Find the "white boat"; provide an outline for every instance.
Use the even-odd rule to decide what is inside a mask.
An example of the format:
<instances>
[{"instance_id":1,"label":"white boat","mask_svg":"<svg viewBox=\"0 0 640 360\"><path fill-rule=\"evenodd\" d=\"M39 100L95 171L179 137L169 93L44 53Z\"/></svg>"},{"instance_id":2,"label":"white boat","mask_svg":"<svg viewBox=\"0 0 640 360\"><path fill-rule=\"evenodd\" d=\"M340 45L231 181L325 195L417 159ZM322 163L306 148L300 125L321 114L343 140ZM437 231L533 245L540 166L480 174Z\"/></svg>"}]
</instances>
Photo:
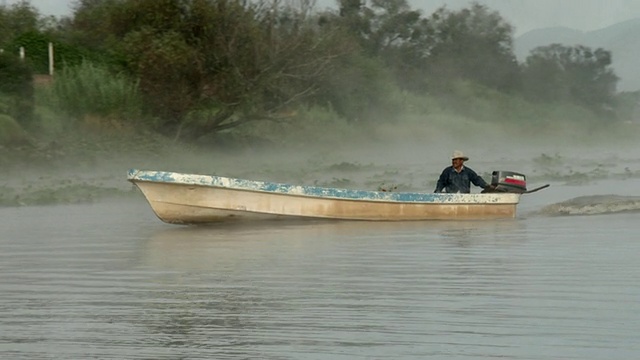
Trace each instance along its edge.
<instances>
[{"instance_id":1,"label":"white boat","mask_svg":"<svg viewBox=\"0 0 640 360\"><path fill-rule=\"evenodd\" d=\"M128 180L141 190L155 213L162 221L174 224L199 224L242 219L272 219L283 218L390 221L485 219L514 218L521 194L503 192L472 194L458 194L415 192L395 192L358 190L296 185L262 181L257 181L217 176L131 169L128 173Z\"/></svg>"}]
</instances>

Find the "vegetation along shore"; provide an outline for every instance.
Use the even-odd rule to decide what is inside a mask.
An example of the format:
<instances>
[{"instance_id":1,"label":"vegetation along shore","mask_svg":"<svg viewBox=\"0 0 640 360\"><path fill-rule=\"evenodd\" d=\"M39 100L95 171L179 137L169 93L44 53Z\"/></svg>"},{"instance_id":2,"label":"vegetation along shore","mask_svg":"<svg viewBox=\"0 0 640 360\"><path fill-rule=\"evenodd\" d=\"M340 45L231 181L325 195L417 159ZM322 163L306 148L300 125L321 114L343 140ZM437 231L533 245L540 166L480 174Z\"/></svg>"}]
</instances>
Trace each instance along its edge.
<instances>
[{"instance_id":1,"label":"vegetation along shore","mask_svg":"<svg viewBox=\"0 0 640 360\"><path fill-rule=\"evenodd\" d=\"M123 188L121 167L133 166L133 156L146 159L144 164L184 164L184 159L200 156L217 158L273 149L286 152L304 148L335 149L347 143L414 143L426 147L453 139L480 139L486 142L520 138L530 143L556 141L586 144L637 142L640 126L640 92L616 91L619 79L611 65L615 54L607 49L576 45L550 44L533 49L522 62L514 54L514 29L507 19L486 6L474 3L456 12L443 7L428 15L411 8L405 0L387 0L372 2L336 1L335 9L317 10L311 2L215 0L78 0L70 17L57 18L40 14L28 0L0 7L0 130L1 206L81 201L102 195L128 193L129 189ZM68 176L70 169L93 174L91 179ZM36 184L41 177L48 185L40 190Z\"/></svg>"}]
</instances>

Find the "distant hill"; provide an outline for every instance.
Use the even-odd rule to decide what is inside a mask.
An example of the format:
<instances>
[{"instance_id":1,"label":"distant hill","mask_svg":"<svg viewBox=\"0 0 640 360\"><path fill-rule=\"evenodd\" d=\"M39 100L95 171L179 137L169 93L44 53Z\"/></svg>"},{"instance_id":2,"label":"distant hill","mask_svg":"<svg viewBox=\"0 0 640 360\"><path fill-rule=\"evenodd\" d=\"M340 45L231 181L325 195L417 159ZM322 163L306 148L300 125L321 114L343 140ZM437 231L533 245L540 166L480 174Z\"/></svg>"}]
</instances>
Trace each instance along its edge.
<instances>
[{"instance_id":1,"label":"distant hill","mask_svg":"<svg viewBox=\"0 0 640 360\"><path fill-rule=\"evenodd\" d=\"M515 53L520 61L524 61L529 54L531 50L539 46L545 46L554 43L559 43L567 46L584 45L593 49L602 48L612 52L613 62L612 66L615 72L620 79L618 83L618 91L635 91L640 90L640 18L613 25L599 30L584 32L563 27L556 27L532 30L516 38L514 44Z\"/></svg>"}]
</instances>

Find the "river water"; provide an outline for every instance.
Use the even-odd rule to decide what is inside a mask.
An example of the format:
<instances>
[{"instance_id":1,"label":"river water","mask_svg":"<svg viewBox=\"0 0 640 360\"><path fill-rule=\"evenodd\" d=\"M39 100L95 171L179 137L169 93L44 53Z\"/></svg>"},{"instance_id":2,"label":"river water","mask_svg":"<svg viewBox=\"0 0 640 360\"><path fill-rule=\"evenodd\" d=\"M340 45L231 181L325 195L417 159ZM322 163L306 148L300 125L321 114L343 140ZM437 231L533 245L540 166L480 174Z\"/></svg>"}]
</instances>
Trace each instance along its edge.
<instances>
[{"instance_id":1,"label":"river water","mask_svg":"<svg viewBox=\"0 0 640 360\"><path fill-rule=\"evenodd\" d=\"M640 216L637 211L623 212L604 210L595 215L555 216L538 212L541 208L581 194L593 193L593 189L555 186L523 197L517 219L496 221L379 223L359 222L270 222L194 227L167 225L157 220L141 196L83 204L0 208L0 359L429 359L640 359ZM640 183L626 181L624 187L638 190Z\"/></svg>"}]
</instances>

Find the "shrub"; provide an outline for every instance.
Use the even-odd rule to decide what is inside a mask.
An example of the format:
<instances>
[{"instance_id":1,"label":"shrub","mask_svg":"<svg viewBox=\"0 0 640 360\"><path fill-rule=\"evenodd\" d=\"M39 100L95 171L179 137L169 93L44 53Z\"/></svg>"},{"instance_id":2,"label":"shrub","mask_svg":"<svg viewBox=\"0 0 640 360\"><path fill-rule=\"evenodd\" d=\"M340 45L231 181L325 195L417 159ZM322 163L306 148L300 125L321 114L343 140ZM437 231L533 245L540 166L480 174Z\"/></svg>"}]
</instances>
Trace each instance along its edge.
<instances>
[{"instance_id":1,"label":"shrub","mask_svg":"<svg viewBox=\"0 0 640 360\"><path fill-rule=\"evenodd\" d=\"M28 64L22 61L16 56L4 53L0 55L0 93L4 98L3 102L4 106L0 107L1 111L15 119L21 126L27 128L31 126L33 121L34 103L33 74Z\"/></svg>"},{"instance_id":2,"label":"shrub","mask_svg":"<svg viewBox=\"0 0 640 360\"><path fill-rule=\"evenodd\" d=\"M56 75L51 91L51 99L59 109L76 118L82 118L87 116L116 117L123 119L130 119L141 114L142 103L138 91L138 84L123 74L112 74L104 67L96 65L90 62L84 61L79 66L66 67Z\"/></svg>"}]
</instances>

